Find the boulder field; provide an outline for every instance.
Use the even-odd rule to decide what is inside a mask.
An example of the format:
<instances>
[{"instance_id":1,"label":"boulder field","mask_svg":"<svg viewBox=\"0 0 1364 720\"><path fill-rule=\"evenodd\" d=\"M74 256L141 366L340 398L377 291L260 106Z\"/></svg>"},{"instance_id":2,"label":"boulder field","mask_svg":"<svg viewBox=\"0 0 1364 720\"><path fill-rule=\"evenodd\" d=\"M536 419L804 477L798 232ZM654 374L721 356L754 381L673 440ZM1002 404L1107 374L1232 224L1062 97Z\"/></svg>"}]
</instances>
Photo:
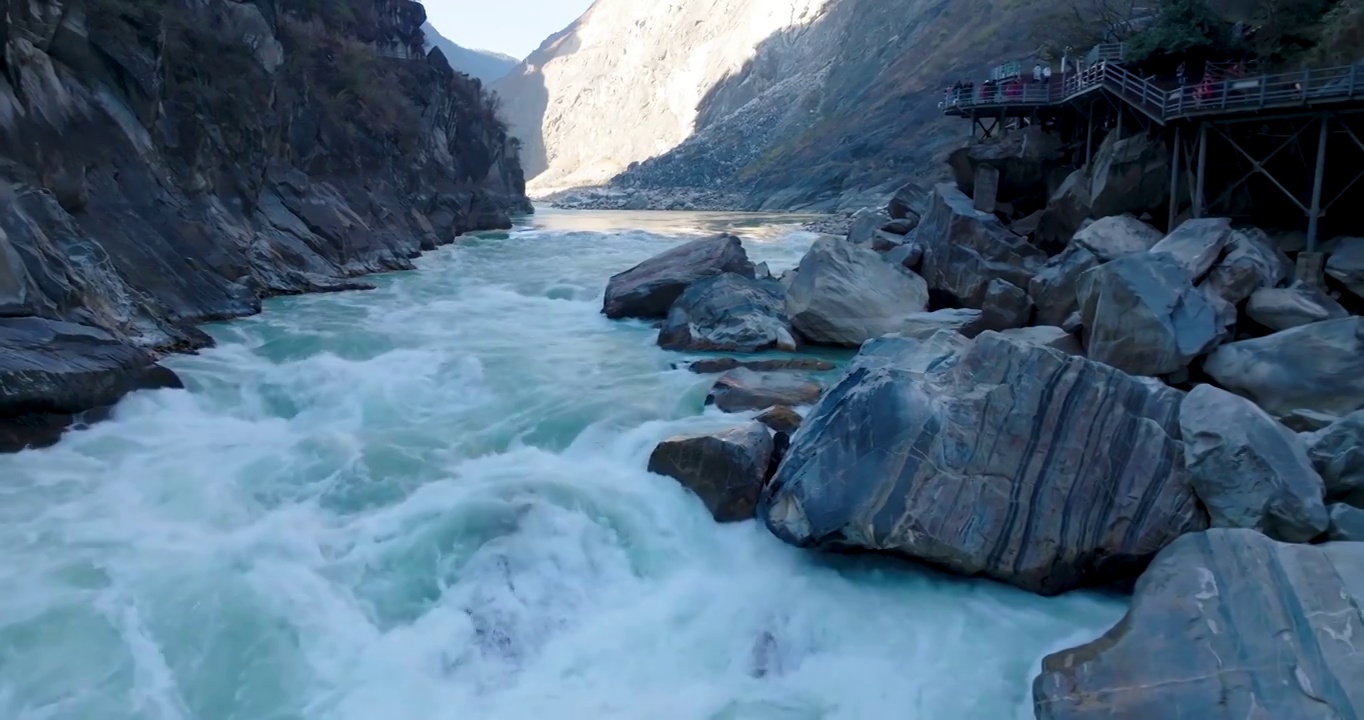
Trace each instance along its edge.
<instances>
[{"instance_id":1,"label":"boulder field","mask_svg":"<svg viewBox=\"0 0 1364 720\"><path fill-rule=\"evenodd\" d=\"M1364 301L1357 238L1329 242L1324 277L1294 279L1294 246L1224 218L1189 219L1161 232L1146 213L1163 205L1169 169L1147 139L1137 137L1102 145L1092 167L1054 172L1052 153L1016 145L953 155L958 182L899 191L888 206L854 213L843 236L824 236L777 282L758 278L737 237L724 235L691 242L611 279L603 312L619 317L624 297L663 323L658 342L667 349L748 352L829 346L857 348L857 354L834 374L814 358L710 359L691 367L720 374L707 401L735 415L735 426L712 435L669 439L658 446L648 468L691 489L719 522L755 519L783 542L817 551L885 553L963 576L980 576L1048 596L1091 586L1134 592L1128 616L1100 639L1047 657L1033 685L1037 718L1346 718L1364 712L1364 613L1364 319L1350 313ZM963 183L981 166L993 167L1013 196L1046 178L1065 176L1028 222L979 209Z\"/></svg>"}]
</instances>

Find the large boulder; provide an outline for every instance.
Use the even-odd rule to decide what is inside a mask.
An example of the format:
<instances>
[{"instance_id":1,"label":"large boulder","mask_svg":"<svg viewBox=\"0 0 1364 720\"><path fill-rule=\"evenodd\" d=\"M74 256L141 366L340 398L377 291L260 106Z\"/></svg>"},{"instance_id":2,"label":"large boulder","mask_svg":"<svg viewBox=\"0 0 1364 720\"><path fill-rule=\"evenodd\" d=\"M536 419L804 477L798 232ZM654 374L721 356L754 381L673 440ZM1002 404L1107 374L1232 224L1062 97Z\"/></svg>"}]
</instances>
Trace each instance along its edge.
<instances>
[{"instance_id":1,"label":"large boulder","mask_svg":"<svg viewBox=\"0 0 1364 720\"><path fill-rule=\"evenodd\" d=\"M1309 456L1323 479L1328 499L1364 508L1364 409L1350 414L1323 429L1305 436Z\"/></svg>"},{"instance_id":2,"label":"large boulder","mask_svg":"<svg viewBox=\"0 0 1364 720\"><path fill-rule=\"evenodd\" d=\"M673 304L689 285L699 280L726 272L753 279L755 271L739 238L728 233L689 242L671 249L610 278L605 294L603 313L611 319L627 318L656 319L664 318Z\"/></svg>"},{"instance_id":3,"label":"large boulder","mask_svg":"<svg viewBox=\"0 0 1364 720\"><path fill-rule=\"evenodd\" d=\"M1302 440L1247 399L1206 384L1197 386L1184 398L1180 410L1180 426L1185 447L1184 458L1196 493L1209 512L1213 527L1254 529L1286 542L1309 542L1326 530L1328 520L1322 479L1313 468Z\"/></svg>"},{"instance_id":4,"label":"large boulder","mask_svg":"<svg viewBox=\"0 0 1364 720\"><path fill-rule=\"evenodd\" d=\"M1003 226L994 215L977 211L968 197L950 184L936 185L927 211L913 237L923 248L922 273L930 289L944 295L952 304L978 309L983 306L991 281L1002 278L1018 287L1027 287L1033 276L1046 260L1046 254Z\"/></svg>"},{"instance_id":5,"label":"large boulder","mask_svg":"<svg viewBox=\"0 0 1364 720\"><path fill-rule=\"evenodd\" d=\"M1129 215L1117 215L1102 218L1088 225L1074 235L1072 242L1092 252L1102 262L1107 262L1131 255L1146 253L1162 241L1162 234L1153 227Z\"/></svg>"},{"instance_id":6,"label":"large boulder","mask_svg":"<svg viewBox=\"0 0 1364 720\"><path fill-rule=\"evenodd\" d=\"M754 352L771 349L793 350L797 347L786 313L786 296L779 283L774 280L754 280L732 273L722 273L699 281L689 286L672 306L658 337L659 346L671 350Z\"/></svg>"},{"instance_id":7,"label":"large boulder","mask_svg":"<svg viewBox=\"0 0 1364 720\"><path fill-rule=\"evenodd\" d=\"M777 536L796 546L882 551L917 559L964 575L984 575L1045 595L1131 576L1158 551L1181 534L1206 528L1207 518L1196 499L1184 468L1177 418L1181 393L1155 382L1145 382L1103 365L987 332L971 342L942 332L927 342L888 340L868 344L841 380L807 417L760 503L759 516Z\"/></svg>"},{"instance_id":8,"label":"large boulder","mask_svg":"<svg viewBox=\"0 0 1364 720\"><path fill-rule=\"evenodd\" d=\"M1209 271L1203 284L1232 305L1238 305L1258 290L1265 288L1273 288L1290 279L1294 270L1292 262L1263 231L1255 228L1233 230L1229 247L1224 256Z\"/></svg>"},{"instance_id":9,"label":"large boulder","mask_svg":"<svg viewBox=\"0 0 1364 720\"><path fill-rule=\"evenodd\" d=\"M767 473L774 448L772 433L762 423L754 422L713 434L675 437L660 443L651 454L648 464L649 472L676 479L700 498L717 522L735 522L751 519Z\"/></svg>"},{"instance_id":10,"label":"large boulder","mask_svg":"<svg viewBox=\"0 0 1364 720\"><path fill-rule=\"evenodd\" d=\"M1057 190L1052 194L1045 209L1039 219L1034 235L1038 244L1045 248L1064 248L1090 216L1089 176L1083 168L1070 173Z\"/></svg>"},{"instance_id":11,"label":"large boulder","mask_svg":"<svg viewBox=\"0 0 1364 720\"><path fill-rule=\"evenodd\" d=\"M1203 368L1221 386L1250 398L1275 417L1282 417L1302 408L1339 417L1364 407L1364 317L1349 317L1306 325L1259 338L1235 342L1219 347L1205 360Z\"/></svg>"},{"instance_id":12,"label":"large boulder","mask_svg":"<svg viewBox=\"0 0 1364 720\"><path fill-rule=\"evenodd\" d=\"M849 242L859 245L871 245L877 232L892 219L885 209L877 208L863 208L853 215L847 238Z\"/></svg>"},{"instance_id":13,"label":"large boulder","mask_svg":"<svg viewBox=\"0 0 1364 720\"><path fill-rule=\"evenodd\" d=\"M1034 312L1034 306L1026 291L1003 279L994 279L987 288L986 296L982 305L982 329L1001 330L1024 327L1029 324Z\"/></svg>"},{"instance_id":14,"label":"large boulder","mask_svg":"<svg viewBox=\"0 0 1364 720\"><path fill-rule=\"evenodd\" d=\"M1339 281L1355 296L1364 297L1364 237L1346 237L1334 239L1331 243L1331 250L1325 266L1326 274Z\"/></svg>"},{"instance_id":15,"label":"large boulder","mask_svg":"<svg viewBox=\"0 0 1364 720\"><path fill-rule=\"evenodd\" d=\"M1077 288L1081 275L1100 264L1099 258L1092 252L1077 244L1071 244L1058 255L1050 259L1031 280L1028 286L1029 295L1037 308L1036 323L1046 325L1063 326L1072 315L1078 312Z\"/></svg>"},{"instance_id":16,"label":"large boulder","mask_svg":"<svg viewBox=\"0 0 1364 720\"><path fill-rule=\"evenodd\" d=\"M1170 155L1163 142L1144 134L1132 135L1119 140L1116 133L1110 133L1101 144L1091 162L1090 183L1091 213L1098 218L1129 213L1138 216L1147 211L1157 214L1164 209L1170 190Z\"/></svg>"},{"instance_id":17,"label":"large boulder","mask_svg":"<svg viewBox=\"0 0 1364 720\"><path fill-rule=\"evenodd\" d=\"M995 169L999 172L998 200L1005 202L1031 195L1046 195L1048 175L1063 163L1064 147L1056 135L1038 126L984 140L974 142L951 153L947 160L956 183L965 193L973 195L977 170L983 166Z\"/></svg>"},{"instance_id":18,"label":"large boulder","mask_svg":"<svg viewBox=\"0 0 1364 720\"><path fill-rule=\"evenodd\" d=\"M1165 375L1185 369L1193 359L1209 351L1225 338L1227 319L1205 293L1192 285L1183 267L1168 254L1147 253L1127 256L1087 271L1080 277L1077 290L1089 357L1136 375Z\"/></svg>"},{"instance_id":19,"label":"large boulder","mask_svg":"<svg viewBox=\"0 0 1364 720\"><path fill-rule=\"evenodd\" d=\"M1095 642L1048 656L1032 689L1037 720L1147 720L1185 718L1201 720L1305 720L1309 718L1355 718L1364 706L1364 654L1358 650L1358 639L1364 631L1364 543L1338 543L1316 546L1279 543L1255 531L1218 529L1182 537L1164 549L1138 581L1131 606L1125 618Z\"/></svg>"},{"instance_id":20,"label":"large boulder","mask_svg":"<svg viewBox=\"0 0 1364 720\"><path fill-rule=\"evenodd\" d=\"M1246 307L1246 315L1256 322L1274 331L1281 331L1321 321L1348 317L1348 312L1330 296L1313 286L1301 283L1295 283L1287 288L1264 287L1253 292L1249 297Z\"/></svg>"},{"instance_id":21,"label":"large boulder","mask_svg":"<svg viewBox=\"0 0 1364 720\"><path fill-rule=\"evenodd\" d=\"M750 410L760 410L779 405L792 406L810 405L818 400L822 392L822 385L808 377L790 372L756 372L742 367L725 373L717 380L707 397L706 404L713 404L724 412L742 412Z\"/></svg>"},{"instance_id":22,"label":"large boulder","mask_svg":"<svg viewBox=\"0 0 1364 720\"><path fill-rule=\"evenodd\" d=\"M1084 355L1084 350L1077 338L1060 327L1050 326L1034 326L1000 331L1001 336L1018 343L1033 345L1055 349L1070 355Z\"/></svg>"},{"instance_id":23,"label":"large boulder","mask_svg":"<svg viewBox=\"0 0 1364 720\"><path fill-rule=\"evenodd\" d=\"M904 338L926 340L938 332L945 330L955 332L972 339L985 329L983 325L983 313L977 310L963 309L945 309L932 312L918 313L906 317L901 328L895 335Z\"/></svg>"},{"instance_id":24,"label":"large boulder","mask_svg":"<svg viewBox=\"0 0 1364 720\"><path fill-rule=\"evenodd\" d=\"M1203 278L1232 243L1232 231L1229 218L1199 218L1185 221L1167 236L1149 249L1154 253L1168 253L1188 272L1190 281L1196 283Z\"/></svg>"},{"instance_id":25,"label":"large boulder","mask_svg":"<svg viewBox=\"0 0 1364 720\"><path fill-rule=\"evenodd\" d=\"M927 287L922 277L884 261L875 251L842 240L825 238L816 241L802 259L795 279L789 288L787 308L794 327L806 340L818 344L856 347L868 339L896 331L906 315L925 310L928 299Z\"/></svg>"},{"instance_id":26,"label":"large boulder","mask_svg":"<svg viewBox=\"0 0 1364 720\"><path fill-rule=\"evenodd\" d=\"M892 219L911 219L917 223L926 204L925 200L927 193L922 187L914 183L907 183L899 188L888 203L887 210Z\"/></svg>"},{"instance_id":27,"label":"large boulder","mask_svg":"<svg viewBox=\"0 0 1364 720\"><path fill-rule=\"evenodd\" d=\"M776 406L768 409L756 416L755 420L761 423L777 433L793 433L799 428L803 421L802 416L793 409L786 406Z\"/></svg>"},{"instance_id":28,"label":"large boulder","mask_svg":"<svg viewBox=\"0 0 1364 720\"><path fill-rule=\"evenodd\" d=\"M905 242L890 251L883 256L885 261L912 271L919 269L923 254L923 248L914 238L908 238Z\"/></svg>"},{"instance_id":29,"label":"large boulder","mask_svg":"<svg viewBox=\"0 0 1364 720\"><path fill-rule=\"evenodd\" d=\"M1350 505L1342 504L1333 504L1328 510L1330 518L1330 523L1327 533L1327 539L1331 541L1357 542L1364 542L1364 510Z\"/></svg>"}]
</instances>

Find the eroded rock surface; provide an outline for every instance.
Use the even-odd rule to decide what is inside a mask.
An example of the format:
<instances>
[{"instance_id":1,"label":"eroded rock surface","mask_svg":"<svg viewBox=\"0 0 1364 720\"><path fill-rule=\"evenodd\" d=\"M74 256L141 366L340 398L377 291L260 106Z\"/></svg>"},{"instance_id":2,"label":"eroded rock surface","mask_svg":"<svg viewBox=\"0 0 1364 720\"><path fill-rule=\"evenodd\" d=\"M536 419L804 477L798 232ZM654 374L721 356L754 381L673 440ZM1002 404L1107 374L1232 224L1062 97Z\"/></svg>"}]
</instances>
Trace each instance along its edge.
<instances>
[{"instance_id":1,"label":"eroded rock surface","mask_svg":"<svg viewBox=\"0 0 1364 720\"><path fill-rule=\"evenodd\" d=\"M745 278L753 278L755 271L739 238L733 235L721 234L684 243L611 277L606 290L602 312L609 318L657 319L666 317L673 304L692 283L724 273L733 273Z\"/></svg>"},{"instance_id":2,"label":"eroded rock surface","mask_svg":"<svg viewBox=\"0 0 1364 720\"><path fill-rule=\"evenodd\" d=\"M658 338L659 345L666 349L741 352L756 352L769 349L796 350L796 342L786 314L786 295L776 280L754 280L728 272L698 281L689 286L671 307Z\"/></svg>"},{"instance_id":3,"label":"eroded rock surface","mask_svg":"<svg viewBox=\"0 0 1364 720\"><path fill-rule=\"evenodd\" d=\"M724 412L742 412L748 410L760 410L778 405L795 406L809 405L818 400L822 392L822 386L817 382L803 375L786 372L755 372L742 367L726 373L716 381L706 400L707 404L713 404Z\"/></svg>"},{"instance_id":4,"label":"eroded rock surface","mask_svg":"<svg viewBox=\"0 0 1364 720\"><path fill-rule=\"evenodd\" d=\"M651 455L647 468L650 472L674 478L700 498L717 522L736 522L751 518L774 451L772 434L763 424L756 422L713 434L671 438L659 444Z\"/></svg>"}]
</instances>

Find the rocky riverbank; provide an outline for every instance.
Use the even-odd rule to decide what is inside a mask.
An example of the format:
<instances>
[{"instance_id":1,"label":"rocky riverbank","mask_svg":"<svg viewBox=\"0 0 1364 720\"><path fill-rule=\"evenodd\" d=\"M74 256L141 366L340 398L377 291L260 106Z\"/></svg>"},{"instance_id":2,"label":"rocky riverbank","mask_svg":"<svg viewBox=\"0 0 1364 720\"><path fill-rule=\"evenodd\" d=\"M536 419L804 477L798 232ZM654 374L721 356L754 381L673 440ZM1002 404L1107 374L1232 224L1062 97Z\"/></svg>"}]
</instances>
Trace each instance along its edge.
<instances>
[{"instance_id":1,"label":"rocky riverbank","mask_svg":"<svg viewBox=\"0 0 1364 720\"><path fill-rule=\"evenodd\" d=\"M886 208L867 208L850 218L846 235L817 240L797 268L776 279L749 261L738 237L723 235L684 244L609 279L603 311L609 317L661 320L659 343L667 349L752 352L831 344L860 350L830 383L788 358L749 367L722 361L710 401L736 416L735 427L709 436L672 438L656 447L648 468L685 484L722 523L755 518L787 543L816 550L888 553L961 575L982 576L1047 596L1096 585L1133 591L1129 616L1101 639L1046 658L1033 688L1038 719L1133 718L1354 717L1364 704L1364 659L1351 640L1364 629L1364 393L1364 238L1342 237L1328 242L1325 278L1293 280L1299 245L1223 218L1183 219L1163 230L1153 220L1168 198L1168 154L1144 136L1105 140L1090 167L1068 169L1044 138L1026 132L953 154L954 181L923 190L907 185Z\"/></svg>"},{"instance_id":2,"label":"rocky riverbank","mask_svg":"<svg viewBox=\"0 0 1364 720\"><path fill-rule=\"evenodd\" d=\"M12 0L3 20L4 70L0 78L0 388L0 451L52 443L70 423L96 418L127 391L176 384L174 374L154 364L160 353L201 348L211 341L196 324L258 312L262 298L274 295L364 288L357 275L412 268L412 258L469 230L510 227L509 213L531 211L516 150L477 80L454 72L439 52L424 53L424 8L408 0L324 4L280 0L181 2L177 0Z\"/></svg>"}]
</instances>

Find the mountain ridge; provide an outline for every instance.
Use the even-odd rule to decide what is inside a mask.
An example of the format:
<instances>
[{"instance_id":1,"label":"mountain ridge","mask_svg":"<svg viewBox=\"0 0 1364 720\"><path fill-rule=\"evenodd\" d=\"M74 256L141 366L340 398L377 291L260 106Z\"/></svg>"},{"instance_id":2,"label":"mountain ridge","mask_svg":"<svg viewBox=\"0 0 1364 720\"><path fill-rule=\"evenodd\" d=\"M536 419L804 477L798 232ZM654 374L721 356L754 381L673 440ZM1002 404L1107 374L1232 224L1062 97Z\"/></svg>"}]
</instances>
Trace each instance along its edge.
<instances>
[{"instance_id":1,"label":"mountain ridge","mask_svg":"<svg viewBox=\"0 0 1364 720\"><path fill-rule=\"evenodd\" d=\"M471 75L486 84L491 84L504 76L520 62L517 58L494 51L464 47L446 38L428 21L421 26L426 36L428 49L439 48L455 70Z\"/></svg>"}]
</instances>

